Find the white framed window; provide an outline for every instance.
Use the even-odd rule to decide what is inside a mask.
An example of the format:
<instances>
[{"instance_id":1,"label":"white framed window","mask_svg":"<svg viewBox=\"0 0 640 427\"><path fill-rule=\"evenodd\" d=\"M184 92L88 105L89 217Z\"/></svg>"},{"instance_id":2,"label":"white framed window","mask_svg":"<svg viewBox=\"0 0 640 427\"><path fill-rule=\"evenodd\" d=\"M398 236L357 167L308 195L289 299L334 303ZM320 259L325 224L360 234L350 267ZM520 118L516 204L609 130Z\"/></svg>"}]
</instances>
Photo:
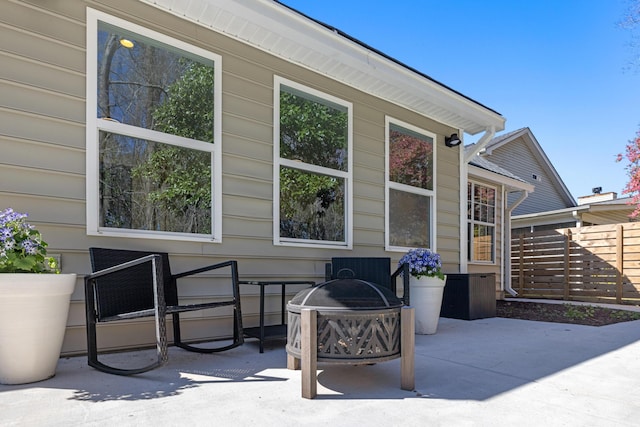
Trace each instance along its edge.
<instances>
[{"instance_id":1,"label":"white framed window","mask_svg":"<svg viewBox=\"0 0 640 427\"><path fill-rule=\"evenodd\" d=\"M385 246L388 251L405 251L411 248L421 247L435 250L436 198L436 134L387 116L385 145L386 157L385 180Z\"/></svg>"},{"instance_id":2,"label":"white framed window","mask_svg":"<svg viewBox=\"0 0 640 427\"><path fill-rule=\"evenodd\" d=\"M87 167L87 232L91 235L99 235L221 242L221 57L208 51L92 9L87 8L87 106L86 121Z\"/></svg>"},{"instance_id":3,"label":"white framed window","mask_svg":"<svg viewBox=\"0 0 640 427\"><path fill-rule=\"evenodd\" d=\"M495 241L496 219L496 188L471 181L469 181L467 194L468 230L468 258L470 262L489 263L495 263Z\"/></svg>"},{"instance_id":4,"label":"white framed window","mask_svg":"<svg viewBox=\"0 0 640 427\"><path fill-rule=\"evenodd\" d=\"M274 245L352 248L352 104L346 101L275 75L274 83Z\"/></svg>"}]
</instances>

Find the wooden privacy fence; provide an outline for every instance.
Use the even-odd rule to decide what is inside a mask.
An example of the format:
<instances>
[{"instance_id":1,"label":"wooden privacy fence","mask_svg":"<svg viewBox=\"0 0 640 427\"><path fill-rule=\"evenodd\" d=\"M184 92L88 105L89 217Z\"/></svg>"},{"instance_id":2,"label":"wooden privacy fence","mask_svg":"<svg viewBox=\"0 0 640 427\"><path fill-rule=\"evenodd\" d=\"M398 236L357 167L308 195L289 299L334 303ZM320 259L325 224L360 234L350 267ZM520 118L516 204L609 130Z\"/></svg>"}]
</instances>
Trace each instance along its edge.
<instances>
[{"instance_id":1,"label":"wooden privacy fence","mask_svg":"<svg viewBox=\"0 0 640 427\"><path fill-rule=\"evenodd\" d=\"M626 223L532 232L513 231L511 243L511 262L512 288L518 292L518 296L529 298L546 298L594 302L604 302L622 304L640 304L640 223Z\"/></svg>"}]
</instances>

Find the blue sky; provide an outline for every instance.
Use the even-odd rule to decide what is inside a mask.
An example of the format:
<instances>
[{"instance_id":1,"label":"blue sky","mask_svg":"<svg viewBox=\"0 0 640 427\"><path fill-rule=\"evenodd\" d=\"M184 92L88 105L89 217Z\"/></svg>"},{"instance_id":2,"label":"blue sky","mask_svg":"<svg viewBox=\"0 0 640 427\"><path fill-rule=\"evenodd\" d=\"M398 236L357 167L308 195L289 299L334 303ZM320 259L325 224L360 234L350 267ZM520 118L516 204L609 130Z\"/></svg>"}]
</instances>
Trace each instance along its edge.
<instances>
[{"instance_id":1,"label":"blue sky","mask_svg":"<svg viewBox=\"0 0 640 427\"><path fill-rule=\"evenodd\" d=\"M630 63L640 56L640 48L631 49L632 32L619 26L627 13L630 0L399 0L394 2L363 0L281 0L286 4L312 17L335 27L500 113L507 119L504 133L528 126L574 197L591 194L592 187L602 187L603 191L616 191L620 197L628 179L624 163L614 161L640 128L640 67L630 67ZM466 135L465 144L478 139Z\"/></svg>"}]
</instances>

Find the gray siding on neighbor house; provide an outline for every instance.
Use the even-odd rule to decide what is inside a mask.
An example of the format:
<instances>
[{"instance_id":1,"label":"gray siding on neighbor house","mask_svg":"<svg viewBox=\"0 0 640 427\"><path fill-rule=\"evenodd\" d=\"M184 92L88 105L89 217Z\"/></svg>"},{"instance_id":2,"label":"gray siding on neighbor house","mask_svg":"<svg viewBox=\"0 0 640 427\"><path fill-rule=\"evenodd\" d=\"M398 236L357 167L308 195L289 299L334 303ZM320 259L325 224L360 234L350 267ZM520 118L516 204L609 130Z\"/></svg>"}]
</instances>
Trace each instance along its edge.
<instances>
[{"instance_id":1,"label":"gray siding on neighbor house","mask_svg":"<svg viewBox=\"0 0 640 427\"><path fill-rule=\"evenodd\" d=\"M539 160L522 138L519 138L493 150L488 159L492 162L512 172L529 183L535 186L535 190L514 210L513 216L559 209L568 207L560 189L555 184L555 179L549 175L545 166ZM511 203L518 198L520 194L514 194ZM533 175L537 176L538 180L534 179Z\"/></svg>"},{"instance_id":2,"label":"gray siding on neighbor house","mask_svg":"<svg viewBox=\"0 0 640 427\"><path fill-rule=\"evenodd\" d=\"M437 246L448 272L459 272L459 150L444 147L444 136L456 130L206 29L133 0L34 2L3 1L0 5L0 133L0 208L9 207L30 213L30 221L41 229L52 254L60 254L63 272L77 272L79 276L71 307L63 353L72 354L85 352L84 306L82 276L90 271L88 247L94 246L165 251L170 253L174 273L228 259L238 259L241 279L323 280L325 262L332 256L391 256L394 263L402 254L384 252L384 156L385 114L437 133ZM86 5L204 48L222 56L223 76L223 149L223 242L219 244L150 239L88 236L86 232L85 191L85 19ZM354 103L354 184L353 251L273 246L273 187L273 75L279 75ZM152 322L134 321L102 327L101 350L153 344ZM231 327L231 317L198 313L190 316L184 335L204 339L227 335ZM257 326L258 290L242 288L242 301L245 326ZM200 287L209 277L193 278L187 284L187 296L195 301L213 296ZM278 320L278 297L274 294L267 302L268 320ZM212 334L204 324L215 328Z\"/></svg>"}]
</instances>

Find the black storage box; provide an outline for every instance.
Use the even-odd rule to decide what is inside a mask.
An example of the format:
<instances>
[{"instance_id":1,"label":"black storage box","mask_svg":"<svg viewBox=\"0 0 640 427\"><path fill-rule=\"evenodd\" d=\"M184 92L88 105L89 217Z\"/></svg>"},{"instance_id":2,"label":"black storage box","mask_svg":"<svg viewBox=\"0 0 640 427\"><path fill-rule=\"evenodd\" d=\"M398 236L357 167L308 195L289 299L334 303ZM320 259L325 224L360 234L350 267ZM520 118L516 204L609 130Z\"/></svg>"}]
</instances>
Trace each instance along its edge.
<instances>
[{"instance_id":1,"label":"black storage box","mask_svg":"<svg viewBox=\"0 0 640 427\"><path fill-rule=\"evenodd\" d=\"M495 274L477 273L469 274L448 274L443 296L443 300L441 310L441 317L469 320L492 317L496 316L496 287Z\"/></svg>"}]
</instances>

